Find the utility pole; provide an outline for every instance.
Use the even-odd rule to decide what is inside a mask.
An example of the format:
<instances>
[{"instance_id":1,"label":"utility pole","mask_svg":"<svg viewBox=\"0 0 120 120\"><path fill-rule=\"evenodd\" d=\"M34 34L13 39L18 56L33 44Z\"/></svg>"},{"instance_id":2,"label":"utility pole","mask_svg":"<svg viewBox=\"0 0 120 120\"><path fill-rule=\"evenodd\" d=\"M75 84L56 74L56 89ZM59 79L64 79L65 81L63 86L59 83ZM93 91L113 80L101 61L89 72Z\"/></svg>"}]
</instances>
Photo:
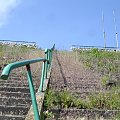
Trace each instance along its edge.
<instances>
[{"instance_id":1,"label":"utility pole","mask_svg":"<svg viewBox=\"0 0 120 120\"><path fill-rule=\"evenodd\" d=\"M103 34L104 44L104 48L106 48L106 35L104 25L104 15L102 11L102 24Z\"/></svg>"},{"instance_id":2,"label":"utility pole","mask_svg":"<svg viewBox=\"0 0 120 120\"><path fill-rule=\"evenodd\" d=\"M114 28L116 36L116 48L117 50L119 46L118 43L118 36L116 23L115 13L113 9L113 11L114 23Z\"/></svg>"}]
</instances>

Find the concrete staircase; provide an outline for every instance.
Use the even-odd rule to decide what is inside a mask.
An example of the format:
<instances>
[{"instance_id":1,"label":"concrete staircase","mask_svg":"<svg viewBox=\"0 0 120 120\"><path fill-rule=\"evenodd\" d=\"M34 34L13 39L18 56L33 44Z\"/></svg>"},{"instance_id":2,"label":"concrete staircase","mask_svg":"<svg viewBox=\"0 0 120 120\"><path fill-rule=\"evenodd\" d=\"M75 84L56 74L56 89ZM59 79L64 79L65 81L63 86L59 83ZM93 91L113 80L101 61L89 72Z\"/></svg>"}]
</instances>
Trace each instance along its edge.
<instances>
[{"instance_id":1,"label":"concrete staircase","mask_svg":"<svg viewBox=\"0 0 120 120\"><path fill-rule=\"evenodd\" d=\"M26 76L25 79L21 79L20 75L17 75L17 71L15 75L15 73L11 73L9 79L7 80L1 80L0 78L0 120L25 120L25 118L30 108L31 104L31 98L29 89L27 81L27 80ZM35 81L33 78L33 80L34 86L36 93L39 85L39 81ZM0 72L1 74L1 70Z\"/></svg>"}]
</instances>

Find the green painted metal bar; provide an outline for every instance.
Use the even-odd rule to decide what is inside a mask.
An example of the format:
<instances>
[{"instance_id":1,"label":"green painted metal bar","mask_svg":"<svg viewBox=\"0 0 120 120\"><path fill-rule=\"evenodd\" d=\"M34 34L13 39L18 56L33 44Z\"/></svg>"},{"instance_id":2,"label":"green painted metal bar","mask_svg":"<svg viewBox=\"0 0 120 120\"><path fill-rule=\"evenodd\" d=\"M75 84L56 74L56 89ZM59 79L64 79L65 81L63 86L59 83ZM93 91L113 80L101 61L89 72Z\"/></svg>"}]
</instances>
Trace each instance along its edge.
<instances>
[{"instance_id":1,"label":"green painted metal bar","mask_svg":"<svg viewBox=\"0 0 120 120\"><path fill-rule=\"evenodd\" d=\"M47 71L49 71L49 63L50 65L49 56L49 49L47 49L46 54L47 59L49 62L47 65Z\"/></svg>"},{"instance_id":2,"label":"green painted metal bar","mask_svg":"<svg viewBox=\"0 0 120 120\"><path fill-rule=\"evenodd\" d=\"M45 62L45 66L44 70L45 68L44 73L44 79L48 78L47 77L47 67L46 69L47 62Z\"/></svg>"},{"instance_id":3,"label":"green painted metal bar","mask_svg":"<svg viewBox=\"0 0 120 120\"><path fill-rule=\"evenodd\" d=\"M55 43L51 49L53 51L55 48Z\"/></svg>"},{"instance_id":4,"label":"green painted metal bar","mask_svg":"<svg viewBox=\"0 0 120 120\"><path fill-rule=\"evenodd\" d=\"M50 63L49 58L50 60L49 55L49 48L48 50L48 54L47 52L48 56L48 62L49 60L48 69L49 70Z\"/></svg>"},{"instance_id":5,"label":"green painted metal bar","mask_svg":"<svg viewBox=\"0 0 120 120\"><path fill-rule=\"evenodd\" d=\"M52 58L53 52L51 49L51 61L52 63Z\"/></svg>"},{"instance_id":6,"label":"green painted metal bar","mask_svg":"<svg viewBox=\"0 0 120 120\"><path fill-rule=\"evenodd\" d=\"M47 59L43 58L38 58L36 59L26 60L12 63L6 66L2 72L1 77L1 78L5 80L8 79L11 69L12 70L19 67L26 66L26 65L38 62L43 61L49 61Z\"/></svg>"},{"instance_id":7,"label":"green painted metal bar","mask_svg":"<svg viewBox=\"0 0 120 120\"><path fill-rule=\"evenodd\" d=\"M49 50L47 50L47 58L50 64L49 57ZM49 63L47 66L47 70L49 70Z\"/></svg>"},{"instance_id":8,"label":"green painted metal bar","mask_svg":"<svg viewBox=\"0 0 120 120\"><path fill-rule=\"evenodd\" d=\"M44 78L45 74L45 63L47 62L43 62L42 71L41 81L40 84L40 92L44 91L43 90L43 85L45 77Z\"/></svg>"},{"instance_id":9,"label":"green painted metal bar","mask_svg":"<svg viewBox=\"0 0 120 120\"><path fill-rule=\"evenodd\" d=\"M49 60L50 64L49 69L51 65L51 50L49 48Z\"/></svg>"},{"instance_id":10,"label":"green painted metal bar","mask_svg":"<svg viewBox=\"0 0 120 120\"><path fill-rule=\"evenodd\" d=\"M47 76L48 66L48 62L46 62L45 65L45 77L47 80ZM48 49L46 49L45 52L45 57L48 61Z\"/></svg>"},{"instance_id":11,"label":"green painted metal bar","mask_svg":"<svg viewBox=\"0 0 120 120\"><path fill-rule=\"evenodd\" d=\"M40 120L40 118L37 104L35 95L34 88L32 80L32 76L30 68L30 64L28 64L27 66L26 64L27 72L28 82L30 90L30 91L32 102L33 107L34 115L35 120Z\"/></svg>"},{"instance_id":12,"label":"green painted metal bar","mask_svg":"<svg viewBox=\"0 0 120 120\"><path fill-rule=\"evenodd\" d=\"M50 48L50 66L51 68L52 56L52 50Z\"/></svg>"}]
</instances>

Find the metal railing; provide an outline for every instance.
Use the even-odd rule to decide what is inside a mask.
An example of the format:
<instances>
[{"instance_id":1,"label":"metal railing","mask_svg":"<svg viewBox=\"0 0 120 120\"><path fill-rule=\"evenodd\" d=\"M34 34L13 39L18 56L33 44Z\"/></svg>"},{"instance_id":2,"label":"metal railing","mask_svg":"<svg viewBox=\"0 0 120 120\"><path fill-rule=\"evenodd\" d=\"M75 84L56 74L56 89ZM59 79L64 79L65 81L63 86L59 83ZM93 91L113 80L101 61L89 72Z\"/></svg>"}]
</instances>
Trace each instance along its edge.
<instances>
[{"instance_id":1,"label":"metal railing","mask_svg":"<svg viewBox=\"0 0 120 120\"><path fill-rule=\"evenodd\" d=\"M10 72L14 69L19 67L26 66L27 73L27 77L30 91L32 102L33 109L34 115L34 119L37 120L41 120L39 113L38 107L35 94L33 83L32 79L32 75L30 65L31 64L38 62L43 62L42 68L42 72L40 85L38 91L43 92L43 88L45 79L47 79L48 73L49 72L50 72L51 65L52 59L52 53L55 47L55 45L52 45L54 46L50 49L46 49L45 52L46 57L44 58L39 58L28 60L21 61L12 63L7 65L2 72L1 77L4 80L8 79Z\"/></svg>"},{"instance_id":2,"label":"metal railing","mask_svg":"<svg viewBox=\"0 0 120 120\"><path fill-rule=\"evenodd\" d=\"M82 49L83 50L87 50L91 49L96 48L100 50L106 50L111 51L120 50L120 48L114 47L109 47L95 46L84 46L76 45L72 45L71 48L71 50Z\"/></svg>"}]
</instances>

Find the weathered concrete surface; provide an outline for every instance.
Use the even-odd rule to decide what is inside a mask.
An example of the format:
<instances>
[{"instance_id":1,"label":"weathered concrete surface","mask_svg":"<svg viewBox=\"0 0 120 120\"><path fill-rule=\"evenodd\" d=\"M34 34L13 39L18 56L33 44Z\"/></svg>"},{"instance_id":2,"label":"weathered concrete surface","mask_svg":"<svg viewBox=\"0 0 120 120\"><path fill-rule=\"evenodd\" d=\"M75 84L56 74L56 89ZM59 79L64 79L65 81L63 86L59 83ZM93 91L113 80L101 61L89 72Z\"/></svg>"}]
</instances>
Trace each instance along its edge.
<instances>
[{"instance_id":1,"label":"weathered concrete surface","mask_svg":"<svg viewBox=\"0 0 120 120\"><path fill-rule=\"evenodd\" d=\"M38 104L39 115L41 111L42 110L42 106L44 98L44 93L43 92L39 92L36 94L37 106ZM30 109L27 115L25 120L34 120L34 114L32 104L30 108Z\"/></svg>"}]
</instances>

